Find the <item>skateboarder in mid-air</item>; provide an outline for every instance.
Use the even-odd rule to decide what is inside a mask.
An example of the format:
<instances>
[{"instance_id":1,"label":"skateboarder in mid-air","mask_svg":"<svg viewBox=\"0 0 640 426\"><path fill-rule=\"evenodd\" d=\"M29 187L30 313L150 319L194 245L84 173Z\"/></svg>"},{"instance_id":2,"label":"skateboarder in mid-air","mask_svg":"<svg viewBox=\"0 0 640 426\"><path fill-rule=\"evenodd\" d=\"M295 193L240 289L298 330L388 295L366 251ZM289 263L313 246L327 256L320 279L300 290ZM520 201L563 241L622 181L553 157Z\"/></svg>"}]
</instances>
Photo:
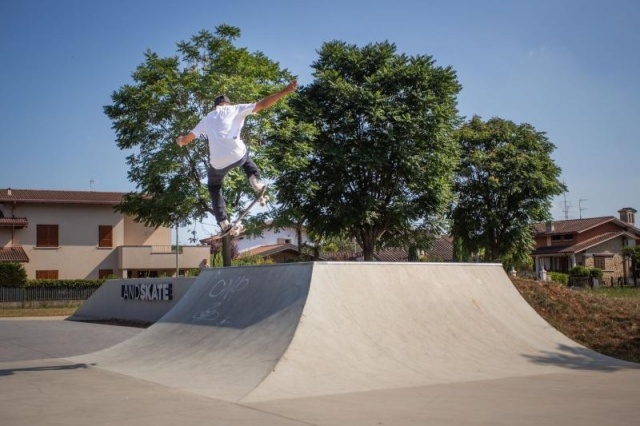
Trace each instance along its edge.
<instances>
[{"instance_id":1,"label":"skateboarder in mid-air","mask_svg":"<svg viewBox=\"0 0 640 426\"><path fill-rule=\"evenodd\" d=\"M214 103L215 108L201 120L191 132L185 135L178 137L176 141L179 146L184 146L203 134L208 138L209 150L208 188L211 196L214 215L223 233L231 227L226 209L226 204L222 194L222 185L225 176L235 167L242 167L249 180L254 191L258 194L262 194L266 184L260 181L259 169L250 157L248 150L240 135L246 117L271 106L279 100L297 89L297 80L292 80L285 88L278 92L272 94L255 103L243 104L232 104L227 96L221 95L215 98Z\"/></svg>"}]
</instances>

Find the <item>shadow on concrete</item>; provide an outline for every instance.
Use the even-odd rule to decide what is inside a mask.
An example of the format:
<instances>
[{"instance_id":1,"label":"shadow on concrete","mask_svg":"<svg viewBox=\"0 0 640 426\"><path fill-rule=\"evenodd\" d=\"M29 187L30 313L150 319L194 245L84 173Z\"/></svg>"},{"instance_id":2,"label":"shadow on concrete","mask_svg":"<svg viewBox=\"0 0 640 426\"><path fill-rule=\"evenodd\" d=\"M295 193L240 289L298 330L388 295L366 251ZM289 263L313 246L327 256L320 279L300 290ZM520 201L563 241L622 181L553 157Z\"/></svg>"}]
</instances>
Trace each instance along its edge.
<instances>
[{"instance_id":1,"label":"shadow on concrete","mask_svg":"<svg viewBox=\"0 0 640 426\"><path fill-rule=\"evenodd\" d=\"M540 355L522 355L531 362L540 365L553 365L573 370L582 370L606 372L612 372L631 369L640 369L640 364L633 363L606 356L586 348L574 347L560 344L556 352L545 351Z\"/></svg>"},{"instance_id":2,"label":"shadow on concrete","mask_svg":"<svg viewBox=\"0 0 640 426\"><path fill-rule=\"evenodd\" d=\"M46 366L32 367L28 367L8 369L0 369L0 377L8 376L13 375L20 372L32 372L55 371L75 370L88 368L92 365L81 363L80 364L62 365Z\"/></svg>"}]
</instances>

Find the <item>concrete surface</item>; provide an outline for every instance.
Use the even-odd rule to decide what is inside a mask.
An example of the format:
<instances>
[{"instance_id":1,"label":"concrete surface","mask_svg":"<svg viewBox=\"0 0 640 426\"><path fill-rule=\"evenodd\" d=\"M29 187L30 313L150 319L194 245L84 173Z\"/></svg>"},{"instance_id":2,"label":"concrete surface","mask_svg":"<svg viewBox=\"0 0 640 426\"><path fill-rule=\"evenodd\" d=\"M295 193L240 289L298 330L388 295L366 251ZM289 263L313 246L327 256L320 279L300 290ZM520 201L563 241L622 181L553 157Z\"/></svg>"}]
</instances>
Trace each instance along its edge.
<instances>
[{"instance_id":1,"label":"concrete surface","mask_svg":"<svg viewBox=\"0 0 640 426\"><path fill-rule=\"evenodd\" d=\"M109 335L110 326L59 321L48 342L55 348L57 341L94 341L90 351L70 345L68 350L47 349L41 340L47 321L0 321L0 423L4 425L144 425L194 424L316 425L481 425L636 425L640 416L640 366L605 357L575 344L548 325L520 297L499 265L342 263L317 263L209 270L202 274L175 307L149 329L111 335L110 341L95 345L103 329ZM21 339L4 337L12 327L21 327ZM42 357L24 358L23 353L42 353Z\"/></svg>"},{"instance_id":2,"label":"concrete surface","mask_svg":"<svg viewBox=\"0 0 640 426\"><path fill-rule=\"evenodd\" d=\"M124 279L108 280L86 301L80 307L70 319L81 321L94 321L115 319L145 323L154 323L171 310L188 291L196 278L148 278L144 279ZM159 301L137 300L126 300L121 297L122 286L137 283L152 285L160 285L168 283L172 284L172 299Z\"/></svg>"}]
</instances>

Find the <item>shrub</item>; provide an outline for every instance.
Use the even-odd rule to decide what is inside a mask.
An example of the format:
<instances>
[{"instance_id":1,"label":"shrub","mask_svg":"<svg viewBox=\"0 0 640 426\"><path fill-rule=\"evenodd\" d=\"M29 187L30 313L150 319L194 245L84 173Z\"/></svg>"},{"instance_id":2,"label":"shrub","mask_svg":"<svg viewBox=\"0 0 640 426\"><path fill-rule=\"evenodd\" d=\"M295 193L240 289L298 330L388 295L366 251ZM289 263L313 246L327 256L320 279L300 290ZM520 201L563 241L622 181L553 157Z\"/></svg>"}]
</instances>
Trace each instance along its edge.
<instances>
[{"instance_id":1,"label":"shrub","mask_svg":"<svg viewBox=\"0 0 640 426\"><path fill-rule=\"evenodd\" d=\"M22 264L14 262L0 262L0 284L8 286L23 286L27 281L27 274Z\"/></svg>"},{"instance_id":2,"label":"shrub","mask_svg":"<svg viewBox=\"0 0 640 426\"><path fill-rule=\"evenodd\" d=\"M579 265L572 268L569 275L573 277L589 277L590 275L590 269L583 266L579 266Z\"/></svg>"},{"instance_id":3,"label":"shrub","mask_svg":"<svg viewBox=\"0 0 640 426\"><path fill-rule=\"evenodd\" d=\"M603 272L602 269L596 268L592 268L589 272L589 276L592 278L597 278L598 280L602 280L603 276Z\"/></svg>"},{"instance_id":4,"label":"shrub","mask_svg":"<svg viewBox=\"0 0 640 426\"><path fill-rule=\"evenodd\" d=\"M88 279L61 279L57 280L53 279L36 279L34 280L28 280L25 286L30 287L63 287L67 288L80 287L98 287L104 283L105 279L90 280Z\"/></svg>"},{"instance_id":5,"label":"shrub","mask_svg":"<svg viewBox=\"0 0 640 426\"><path fill-rule=\"evenodd\" d=\"M549 276L552 281L560 283L566 285L568 285L569 279L569 275L564 273L554 272L549 272Z\"/></svg>"}]
</instances>

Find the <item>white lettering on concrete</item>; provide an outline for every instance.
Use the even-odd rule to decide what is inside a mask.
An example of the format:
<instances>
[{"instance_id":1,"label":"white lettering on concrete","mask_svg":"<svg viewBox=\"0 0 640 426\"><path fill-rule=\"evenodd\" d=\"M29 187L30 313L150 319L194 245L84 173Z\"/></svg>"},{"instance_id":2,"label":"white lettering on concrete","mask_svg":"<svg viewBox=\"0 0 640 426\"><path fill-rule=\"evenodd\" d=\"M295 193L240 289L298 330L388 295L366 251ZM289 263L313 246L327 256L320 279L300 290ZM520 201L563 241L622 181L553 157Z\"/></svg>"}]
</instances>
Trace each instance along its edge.
<instances>
[{"instance_id":1,"label":"white lettering on concrete","mask_svg":"<svg viewBox=\"0 0 640 426\"><path fill-rule=\"evenodd\" d=\"M130 284L122 284L121 289L121 298L127 300L159 301L169 301L173 299L172 288L172 283L134 283Z\"/></svg>"},{"instance_id":2,"label":"white lettering on concrete","mask_svg":"<svg viewBox=\"0 0 640 426\"><path fill-rule=\"evenodd\" d=\"M238 277L226 280L221 279L214 283L209 292L209 296L212 300L208 309L198 312L193 315L193 320L206 321L212 323L215 325L224 325L229 321L228 317L223 317L218 309L222 306L222 302L232 298L234 294L241 292L247 288L249 284L249 279L243 275Z\"/></svg>"}]
</instances>

